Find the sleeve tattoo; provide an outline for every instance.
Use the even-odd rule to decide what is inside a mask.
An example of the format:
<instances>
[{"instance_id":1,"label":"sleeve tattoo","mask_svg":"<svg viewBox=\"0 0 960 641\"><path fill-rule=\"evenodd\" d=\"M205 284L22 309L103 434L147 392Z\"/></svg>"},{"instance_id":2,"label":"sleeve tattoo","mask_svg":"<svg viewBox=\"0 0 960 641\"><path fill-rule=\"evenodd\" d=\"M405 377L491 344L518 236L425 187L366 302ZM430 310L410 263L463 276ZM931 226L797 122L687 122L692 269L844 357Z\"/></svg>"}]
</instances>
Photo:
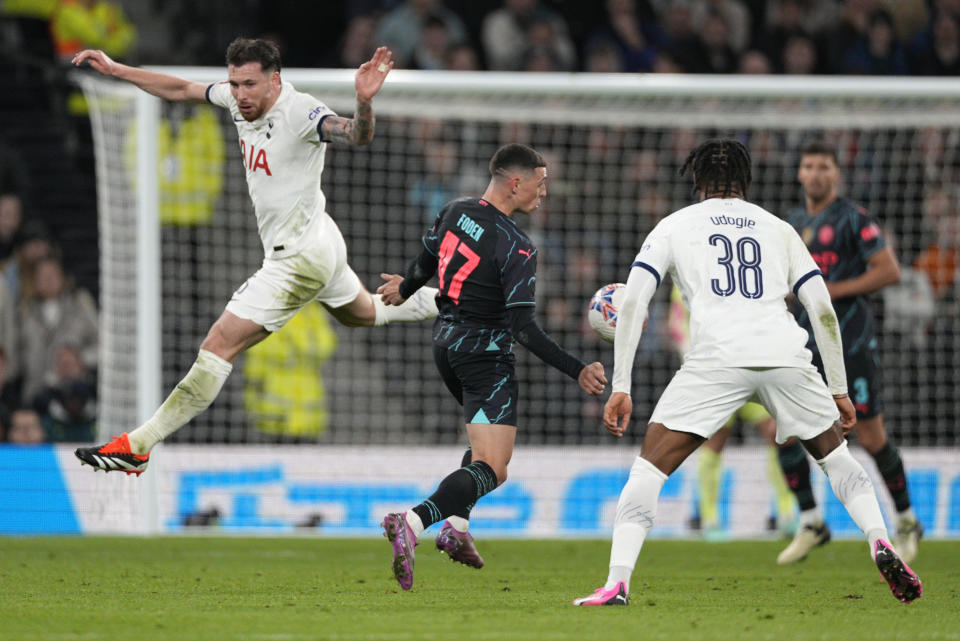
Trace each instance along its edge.
<instances>
[{"instance_id":1,"label":"sleeve tattoo","mask_svg":"<svg viewBox=\"0 0 960 641\"><path fill-rule=\"evenodd\" d=\"M350 119L336 116L332 116L325 119L322 127L325 141L349 145L363 145L369 143L373 138L375 123L371 101L358 101L354 118Z\"/></svg>"}]
</instances>

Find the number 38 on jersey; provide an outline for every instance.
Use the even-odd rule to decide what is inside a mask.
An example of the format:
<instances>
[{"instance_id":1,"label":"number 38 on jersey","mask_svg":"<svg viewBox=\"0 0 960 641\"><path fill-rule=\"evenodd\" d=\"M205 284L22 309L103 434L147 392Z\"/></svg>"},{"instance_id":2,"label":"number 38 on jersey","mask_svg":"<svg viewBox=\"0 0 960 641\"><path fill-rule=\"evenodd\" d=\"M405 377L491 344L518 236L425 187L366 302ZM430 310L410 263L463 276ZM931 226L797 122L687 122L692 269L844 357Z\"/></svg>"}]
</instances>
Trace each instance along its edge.
<instances>
[{"instance_id":1,"label":"number 38 on jersey","mask_svg":"<svg viewBox=\"0 0 960 641\"><path fill-rule=\"evenodd\" d=\"M719 247L721 254L717 261L721 268L718 277L711 279L711 289L716 295L724 297L731 296L738 292L744 297L750 299L762 298L763 292L763 277L761 265L761 248L756 239L748 236L742 237L734 242L724 234L714 233L709 237L708 244Z\"/></svg>"}]
</instances>

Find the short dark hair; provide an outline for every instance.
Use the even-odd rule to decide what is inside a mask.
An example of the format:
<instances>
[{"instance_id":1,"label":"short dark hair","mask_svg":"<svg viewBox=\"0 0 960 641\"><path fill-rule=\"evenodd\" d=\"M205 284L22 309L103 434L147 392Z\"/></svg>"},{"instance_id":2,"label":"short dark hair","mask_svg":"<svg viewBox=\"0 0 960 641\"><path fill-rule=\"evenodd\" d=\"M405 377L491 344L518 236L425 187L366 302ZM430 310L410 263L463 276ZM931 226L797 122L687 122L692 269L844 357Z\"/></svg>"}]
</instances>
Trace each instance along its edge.
<instances>
[{"instance_id":1,"label":"short dark hair","mask_svg":"<svg viewBox=\"0 0 960 641\"><path fill-rule=\"evenodd\" d=\"M279 49L275 43L269 40L238 37L231 42L226 51L226 65L240 66L253 62L260 62L263 72L281 71L281 59Z\"/></svg>"},{"instance_id":2,"label":"short dark hair","mask_svg":"<svg viewBox=\"0 0 960 641\"><path fill-rule=\"evenodd\" d=\"M679 175L683 176L689 167L693 170L694 192L702 191L726 197L737 194L745 197L752 181L751 158L748 149L737 140L716 138L703 142L692 151L679 171Z\"/></svg>"},{"instance_id":3,"label":"short dark hair","mask_svg":"<svg viewBox=\"0 0 960 641\"><path fill-rule=\"evenodd\" d=\"M838 164L838 160L836 147L832 144L822 139L818 139L806 143L801 149L801 157L808 155L825 155L830 156L835 164Z\"/></svg>"},{"instance_id":4,"label":"short dark hair","mask_svg":"<svg viewBox=\"0 0 960 641\"><path fill-rule=\"evenodd\" d=\"M535 170L540 167L546 167L546 163L542 155L531 147L517 143L512 143L500 147L490 160L489 169L491 176L501 175L508 170L513 169Z\"/></svg>"}]
</instances>

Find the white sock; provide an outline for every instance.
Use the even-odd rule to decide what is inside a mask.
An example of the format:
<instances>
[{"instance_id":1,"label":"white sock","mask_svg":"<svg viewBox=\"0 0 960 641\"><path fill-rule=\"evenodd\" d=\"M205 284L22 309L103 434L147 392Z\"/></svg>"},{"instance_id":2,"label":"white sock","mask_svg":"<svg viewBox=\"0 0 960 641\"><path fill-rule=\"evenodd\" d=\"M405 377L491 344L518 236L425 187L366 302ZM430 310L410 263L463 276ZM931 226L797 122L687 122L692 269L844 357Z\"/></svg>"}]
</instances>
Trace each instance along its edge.
<instances>
[{"instance_id":1,"label":"white sock","mask_svg":"<svg viewBox=\"0 0 960 641\"><path fill-rule=\"evenodd\" d=\"M407 523L413 531L415 536L419 538L425 528L420 517L412 509L406 511L405 515Z\"/></svg>"},{"instance_id":2,"label":"white sock","mask_svg":"<svg viewBox=\"0 0 960 641\"><path fill-rule=\"evenodd\" d=\"M605 587L610 590L620 581L625 582L628 593L630 578L643 543L654 522L659 494L667 476L648 461L638 456L632 465L628 481L621 492L618 503L613 533L610 560L610 569Z\"/></svg>"},{"instance_id":3,"label":"white sock","mask_svg":"<svg viewBox=\"0 0 960 641\"><path fill-rule=\"evenodd\" d=\"M468 531L469 525L469 521L463 517L455 516L449 516L446 520L450 523L453 528L459 532L464 533Z\"/></svg>"},{"instance_id":4,"label":"white sock","mask_svg":"<svg viewBox=\"0 0 960 641\"><path fill-rule=\"evenodd\" d=\"M373 298L375 309L375 326L380 326L395 322L415 322L437 317L438 311L435 299L438 292L436 288L422 287L400 306L387 305L383 303L380 295L374 293Z\"/></svg>"},{"instance_id":5,"label":"white sock","mask_svg":"<svg viewBox=\"0 0 960 641\"><path fill-rule=\"evenodd\" d=\"M808 510L801 510L799 516L799 527L802 529L805 525L818 526L823 525L823 518L818 507L815 507Z\"/></svg>"},{"instance_id":6,"label":"white sock","mask_svg":"<svg viewBox=\"0 0 960 641\"><path fill-rule=\"evenodd\" d=\"M889 539L873 485L862 466L850 454L845 441L825 457L817 462L829 478L833 492L843 504L853 520L868 538L872 557L875 543L878 538Z\"/></svg>"},{"instance_id":7,"label":"white sock","mask_svg":"<svg viewBox=\"0 0 960 641\"><path fill-rule=\"evenodd\" d=\"M187 423L207 408L219 393L232 368L232 364L209 351L201 349L193 366L148 421L128 434L132 452L139 454L147 454L152 447Z\"/></svg>"}]
</instances>

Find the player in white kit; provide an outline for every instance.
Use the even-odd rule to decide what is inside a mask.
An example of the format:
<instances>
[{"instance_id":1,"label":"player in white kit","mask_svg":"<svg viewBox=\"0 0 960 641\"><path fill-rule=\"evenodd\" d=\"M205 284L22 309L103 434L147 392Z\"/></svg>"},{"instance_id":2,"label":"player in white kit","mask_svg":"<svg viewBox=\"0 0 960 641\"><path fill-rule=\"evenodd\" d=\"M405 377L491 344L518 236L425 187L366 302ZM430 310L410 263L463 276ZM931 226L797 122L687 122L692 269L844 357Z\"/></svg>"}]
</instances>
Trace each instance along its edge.
<instances>
[{"instance_id":1,"label":"player in white kit","mask_svg":"<svg viewBox=\"0 0 960 641\"><path fill-rule=\"evenodd\" d=\"M147 468L151 447L204 411L218 394L238 355L279 329L313 299L323 304L342 324L352 327L381 325L395 321L418 321L436 317L435 289L425 287L400 307L385 306L378 295L369 294L347 262L347 250L339 228L327 213L320 181L327 141L363 146L374 138L374 119L371 103L393 65L391 52L383 46L358 70L355 79L357 106L353 119L337 116L324 103L281 80L279 49L268 40L237 38L226 50L228 81L206 85L113 62L102 51L84 50L73 58L74 65L88 64L101 73L125 80L152 94L171 101L207 101L230 111L238 131L240 149L265 255L261 268L239 287L201 345L196 362L149 421L103 446L75 450L80 461L106 471L118 470L139 475Z\"/></svg>"},{"instance_id":2,"label":"player in white kit","mask_svg":"<svg viewBox=\"0 0 960 641\"><path fill-rule=\"evenodd\" d=\"M855 410L848 397L839 326L823 278L800 237L788 223L744 200L751 181L751 159L745 147L735 140L717 139L703 142L689 156L680 173L692 168L694 185L701 202L667 216L647 235L630 271L615 342L614 390L604 409L604 425L613 435L622 436L631 416L631 371L648 305L663 276L669 273L690 312L691 347L683 364L664 391L650 419L640 454L635 460L616 508L608 581L591 595L574 600L574 605L626 605L635 562L656 515L659 492L668 476L748 400L757 399L776 418L778 443L797 436L829 477L832 489L868 539L873 560L899 600L909 602L921 596L922 583L892 548L871 481L859 463L849 454L844 436L856 422ZM812 355L805 347L807 336L786 308L785 297L792 292L808 311L822 356L829 390L812 363Z\"/></svg>"}]
</instances>

